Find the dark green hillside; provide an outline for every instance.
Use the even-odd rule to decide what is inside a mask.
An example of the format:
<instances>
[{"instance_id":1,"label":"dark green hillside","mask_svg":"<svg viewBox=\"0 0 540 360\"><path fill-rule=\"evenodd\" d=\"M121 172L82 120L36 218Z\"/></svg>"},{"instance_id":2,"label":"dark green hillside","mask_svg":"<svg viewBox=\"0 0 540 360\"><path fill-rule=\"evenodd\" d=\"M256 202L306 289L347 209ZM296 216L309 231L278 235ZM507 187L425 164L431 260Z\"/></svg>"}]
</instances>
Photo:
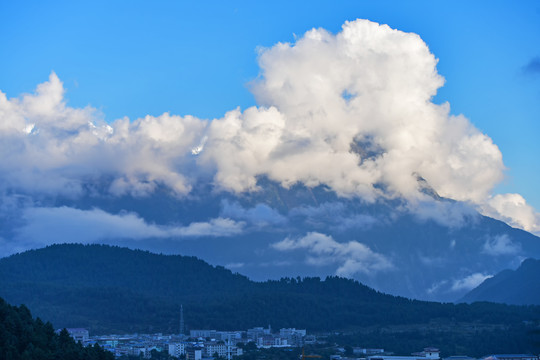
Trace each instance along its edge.
<instances>
[{"instance_id":1,"label":"dark green hillside","mask_svg":"<svg viewBox=\"0 0 540 360\"><path fill-rule=\"evenodd\" d=\"M94 333L129 332L178 332L179 308L183 303L187 328L243 329L271 324L273 328L290 327L305 328L309 331L352 330L370 327L423 324L435 321L443 323L504 324L520 324L524 321L537 322L540 318L540 307L521 307L493 304L444 304L412 300L380 293L352 280L332 276L323 280L316 278L289 278L259 283L220 267L214 267L193 257L156 255L148 252L101 245L52 245L51 246L0 259L0 295L15 304L25 304L37 315L52 322L58 327L87 327Z\"/></svg>"},{"instance_id":2,"label":"dark green hillside","mask_svg":"<svg viewBox=\"0 0 540 360\"><path fill-rule=\"evenodd\" d=\"M36 360L62 359L79 360L110 360L114 359L113 354L108 352L97 346L83 347L80 343L76 343L65 330L56 335L50 322L44 323L39 319L33 319L31 314L27 307L23 305L16 307L10 305L0 298L0 358L4 360L25 360L29 359Z\"/></svg>"},{"instance_id":3,"label":"dark green hillside","mask_svg":"<svg viewBox=\"0 0 540 360\"><path fill-rule=\"evenodd\" d=\"M12 303L27 305L38 315L53 322L56 326L67 327L86 326L98 332L121 331L133 331L159 329L172 332L177 330L179 304L199 304L211 298L222 298L228 294L240 292L251 283L247 278L220 267L216 268L194 257L167 256L112 246L70 244L56 245L11 256L0 260L0 294Z\"/></svg>"},{"instance_id":4,"label":"dark green hillside","mask_svg":"<svg viewBox=\"0 0 540 360\"><path fill-rule=\"evenodd\" d=\"M69 287L107 287L131 290L138 293L161 297L181 298L188 293L190 297L208 294L209 289L212 293L236 291L246 287L250 282L246 277L235 275L222 267L213 267L205 262L194 257L157 255L146 251L135 251L124 248L102 245L91 245L69 244L67 245L54 245L42 249L29 251L2 259L0 259L0 275L5 271L10 282L19 284L28 282Z\"/></svg>"}]
</instances>

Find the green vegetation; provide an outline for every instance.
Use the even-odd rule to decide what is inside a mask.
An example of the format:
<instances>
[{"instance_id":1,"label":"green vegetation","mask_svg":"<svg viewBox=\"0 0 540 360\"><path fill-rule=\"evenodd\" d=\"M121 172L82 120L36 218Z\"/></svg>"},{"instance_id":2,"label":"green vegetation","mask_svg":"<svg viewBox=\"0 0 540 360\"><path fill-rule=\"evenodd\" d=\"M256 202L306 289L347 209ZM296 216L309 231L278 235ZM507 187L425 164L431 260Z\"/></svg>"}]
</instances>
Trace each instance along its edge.
<instances>
[{"instance_id":1,"label":"green vegetation","mask_svg":"<svg viewBox=\"0 0 540 360\"><path fill-rule=\"evenodd\" d=\"M80 343L76 343L69 335L65 329L58 334L55 333L53 327L49 322L45 323L38 318L34 320L28 308L23 305L16 307L10 305L0 298L0 358L4 360L50 360L54 359L73 360L113 360L114 356L97 345L89 347L83 347Z\"/></svg>"},{"instance_id":2,"label":"green vegetation","mask_svg":"<svg viewBox=\"0 0 540 360\"><path fill-rule=\"evenodd\" d=\"M489 354L504 353L538 353L540 349L540 335L534 331L535 327L522 324L517 324L506 326L480 326L472 324L433 324L431 326L419 325L404 327L389 327L345 334L333 334L326 339L330 342L344 346L358 346L364 348L381 348L399 354L408 354L418 351L427 346L434 346L440 349L443 357L464 354L475 357L481 357Z\"/></svg>"},{"instance_id":3,"label":"green vegetation","mask_svg":"<svg viewBox=\"0 0 540 360\"><path fill-rule=\"evenodd\" d=\"M540 306L513 306L489 303L455 304L418 301L382 294L355 281L338 277L318 278L285 278L280 280L257 283L221 267L214 267L194 257L168 256L116 247L96 245L55 245L43 249L30 251L0 260L0 295L12 304L25 304L36 314L60 327L86 327L94 334L105 333L155 332L178 333L180 303L183 304L186 327L224 330L243 329L271 324L274 329L285 327L305 328L310 332L346 331L348 335L329 340L345 345L382 348L404 355L430 345L439 347L447 354L484 354L488 352L513 352L534 351L534 340L529 333L540 321Z\"/></svg>"}]
</instances>

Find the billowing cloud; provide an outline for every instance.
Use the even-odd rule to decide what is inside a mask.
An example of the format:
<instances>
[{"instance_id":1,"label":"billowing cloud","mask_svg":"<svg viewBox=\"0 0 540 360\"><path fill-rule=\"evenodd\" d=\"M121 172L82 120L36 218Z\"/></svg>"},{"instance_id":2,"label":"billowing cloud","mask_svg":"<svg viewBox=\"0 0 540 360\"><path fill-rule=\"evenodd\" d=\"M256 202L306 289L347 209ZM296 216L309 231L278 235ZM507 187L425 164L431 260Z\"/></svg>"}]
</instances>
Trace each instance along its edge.
<instances>
[{"instance_id":1,"label":"billowing cloud","mask_svg":"<svg viewBox=\"0 0 540 360\"><path fill-rule=\"evenodd\" d=\"M532 206L528 205L525 199L520 194L498 194L489 199L487 203L483 205L483 212L487 215L503 221L512 226L526 230L540 235L540 213L536 212Z\"/></svg>"},{"instance_id":2,"label":"billowing cloud","mask_svg":"<svg viewBox=\"0 0 540 360\"><path fill-rule=\"evenodd\" d=\"M436 59L418 35L405 33L372 22L360 21L346 22L341 33L333 35L321 29L311 30L294 44L279 44L262 52L259 60L262 70L261 79L253 84L254 93L261 104L277 108L282 115L278 143L263 161L268 161L267 172L270 177L285 184L291 184L297 181L314 185L322 182L343 195L356 194L370 200L378 195L376 184L385 184L387 195L418 196L417 174L421 175L440 195L458 200L482 200L502 177L503 166L500 151L486 135L480 133L466 118L449 116L449 105L435 105L430 101L444 81L436 70ZM250 137L250 129L240 128L237 135ZM251 168L244 168L242 174L254 173ZM229 169L218 169L223 174Z\"/></svg>"},{"instance_id":3,"label":"billowing cloud","mask_svg":"<svg viewBox=\"0 0 540 360\"><path fill-rule=\"evenodd\" d=\"M291 238L287 238L279 242L272 244L273 248L280 251L290 251L300 249L307 250L309 255L306 259L306 263L316 266L320 266L332 264L337 264L336 274L341 276L350 277L357 273L372 274L379 271L389 270L393 268L391 261L383 255L372 251L368 246L356 241L351 241L343 243L337 242L330 236L316 232L311 232L305 236L297 239Z\"/></svg>"},{"instance_id":4,"label":"billowing cloud","mask_svg":"<svg viewBox=\"0 0 540 360\"><path fill-rule=\"evenodd\" d=\"M188 155L192 147L199 142L207 123L189 116L183 117L164 114L158 117L147 116L131 123L126 117L107 124L101 120L98 112L91 108L75 109L67 106L63 98L64 89L56 74L52 73L47 82L39 85L35 94L27 94L18 99L9 100L0 92L0 156L4 159L0 164L2 190L8 189L35 194L58 194L76 196L81 194L84 184L104 178L110 179L109 193L116 195L130 194L138 196L150 193L161 183L180 195L190 191L190 183L184 174L189 168L192 157Z\"/></svg>"},{"instance_id":5,"label":"billowing cloud","mask_svg":"<svg viewBox=\"0 0 540 360\"><path fill-rule=\"evenodd\" d=\"M98 111L89 107L81 109L69 107L64 99L63 85L54 73L32 93L11 100L0 92L0 191L77 197L90 189L98 188L108 196L147 196L160 187L166 187L179 197L189 194L194 184L209 177L216 188L234 192L257 191L257 178L264 176L287 187L299 182L311 187L322 183L342 196L359 197L366 201L398 197L410 200L433 201L423 191L417 178L422 177L440 196L471 203L486 209L493 188L503 177L504 167L501 152L488 136L476 129L464 116L451 116L449 104L433 104L432 98L445 81L436 71L437 60L419 36L365 20L345 22L341 32L332 34L322 29L310 30L293 44L280 43L259 53L261 75L250 86L261 107L231 110L221 118L208 121L191 116L164 114L131 121L125 118L106 123ZM498 217L512 219L521 227L530 226L525 213L503 207ZM458 222L461 215L444 206L442 212ZM100 181L101 187L87 186Z\"/></svg>"},{"instance_id":6,"label":"billowing cloud","mask_svg":"<svg viewBox=\"0 0 540 360\"><path fill-rule=\"evenodd\" d=\"M23 218L25 225L18 229L16 236L19 242L34 245L47 245L53 243L73 242L88 243L109 239L129 239L138 240L148 238L175 238L213 236L231 236L240 234L244 224L230 219L222 218L211 219L207 222L195 222L185 226L160 226L148 223L136 214L130 213L111 214L99 209L83 210L63 206L54 208L29 208L24 211Z\"/></svg>"},{"instance_id":7,"label":"billowing cloud","mask_svg":"<svg viewBox=\"0 0 540 360\"><path fill-rule=\"evenodd\" d=\"M476 273L469 275L462 279L455 280L452 282L451 291L469 291L475 288L488 278L492 277L492 275L488 275L480 273Z\"/></svg>"},{"instance_id":8,"label":"billowing cloud","mask_svg":"<svg viewBox=\"0 0 540 360\"><path fill-rule=\"evenodd\" d=\"M507 234L499 235L492 238L487 239L483 246L482 252L492 256L509 255L516 255L521 251L521 247L519 243L513 243Z\"/></svg>"}]
</instances>

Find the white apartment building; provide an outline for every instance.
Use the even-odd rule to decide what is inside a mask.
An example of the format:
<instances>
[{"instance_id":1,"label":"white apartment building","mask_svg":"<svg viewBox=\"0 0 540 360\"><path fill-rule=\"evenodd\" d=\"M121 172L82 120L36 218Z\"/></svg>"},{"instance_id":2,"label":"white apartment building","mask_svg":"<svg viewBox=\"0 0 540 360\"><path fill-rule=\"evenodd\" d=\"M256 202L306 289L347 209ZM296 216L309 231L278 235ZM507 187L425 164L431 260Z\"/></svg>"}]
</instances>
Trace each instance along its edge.
<instances>
[{"instance_id":1,"label":"white apartment building","mask_svg":"<svg viewBox=\"0 0 540 360\"><path fill-rule=\"evenodd\" d=\"M186 348L186 344L184 343L170 343L169 346L168 351L169 355L176 357L180 357L178 356L183 355L187 352L185 352Z\"/></svg>"}]
</instances>

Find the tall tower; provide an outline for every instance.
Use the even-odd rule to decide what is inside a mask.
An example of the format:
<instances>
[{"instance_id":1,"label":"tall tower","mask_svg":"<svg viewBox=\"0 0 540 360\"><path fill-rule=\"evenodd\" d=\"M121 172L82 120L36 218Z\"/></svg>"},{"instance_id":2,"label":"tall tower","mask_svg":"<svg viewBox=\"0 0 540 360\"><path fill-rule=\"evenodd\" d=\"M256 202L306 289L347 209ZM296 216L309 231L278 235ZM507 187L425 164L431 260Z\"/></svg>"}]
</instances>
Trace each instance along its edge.
<instances>
[{"instance_id":1,"label":"tall tower","mask_svg":"<svg viewBox=\"0 0 540 360\"><path fill-rule=\"evenodd\" d=\"M179 333L180 335L184 335L184 322L183 309L183 305L181 305L180 312L180 322Z\"/></svg>"}]
</instances>

